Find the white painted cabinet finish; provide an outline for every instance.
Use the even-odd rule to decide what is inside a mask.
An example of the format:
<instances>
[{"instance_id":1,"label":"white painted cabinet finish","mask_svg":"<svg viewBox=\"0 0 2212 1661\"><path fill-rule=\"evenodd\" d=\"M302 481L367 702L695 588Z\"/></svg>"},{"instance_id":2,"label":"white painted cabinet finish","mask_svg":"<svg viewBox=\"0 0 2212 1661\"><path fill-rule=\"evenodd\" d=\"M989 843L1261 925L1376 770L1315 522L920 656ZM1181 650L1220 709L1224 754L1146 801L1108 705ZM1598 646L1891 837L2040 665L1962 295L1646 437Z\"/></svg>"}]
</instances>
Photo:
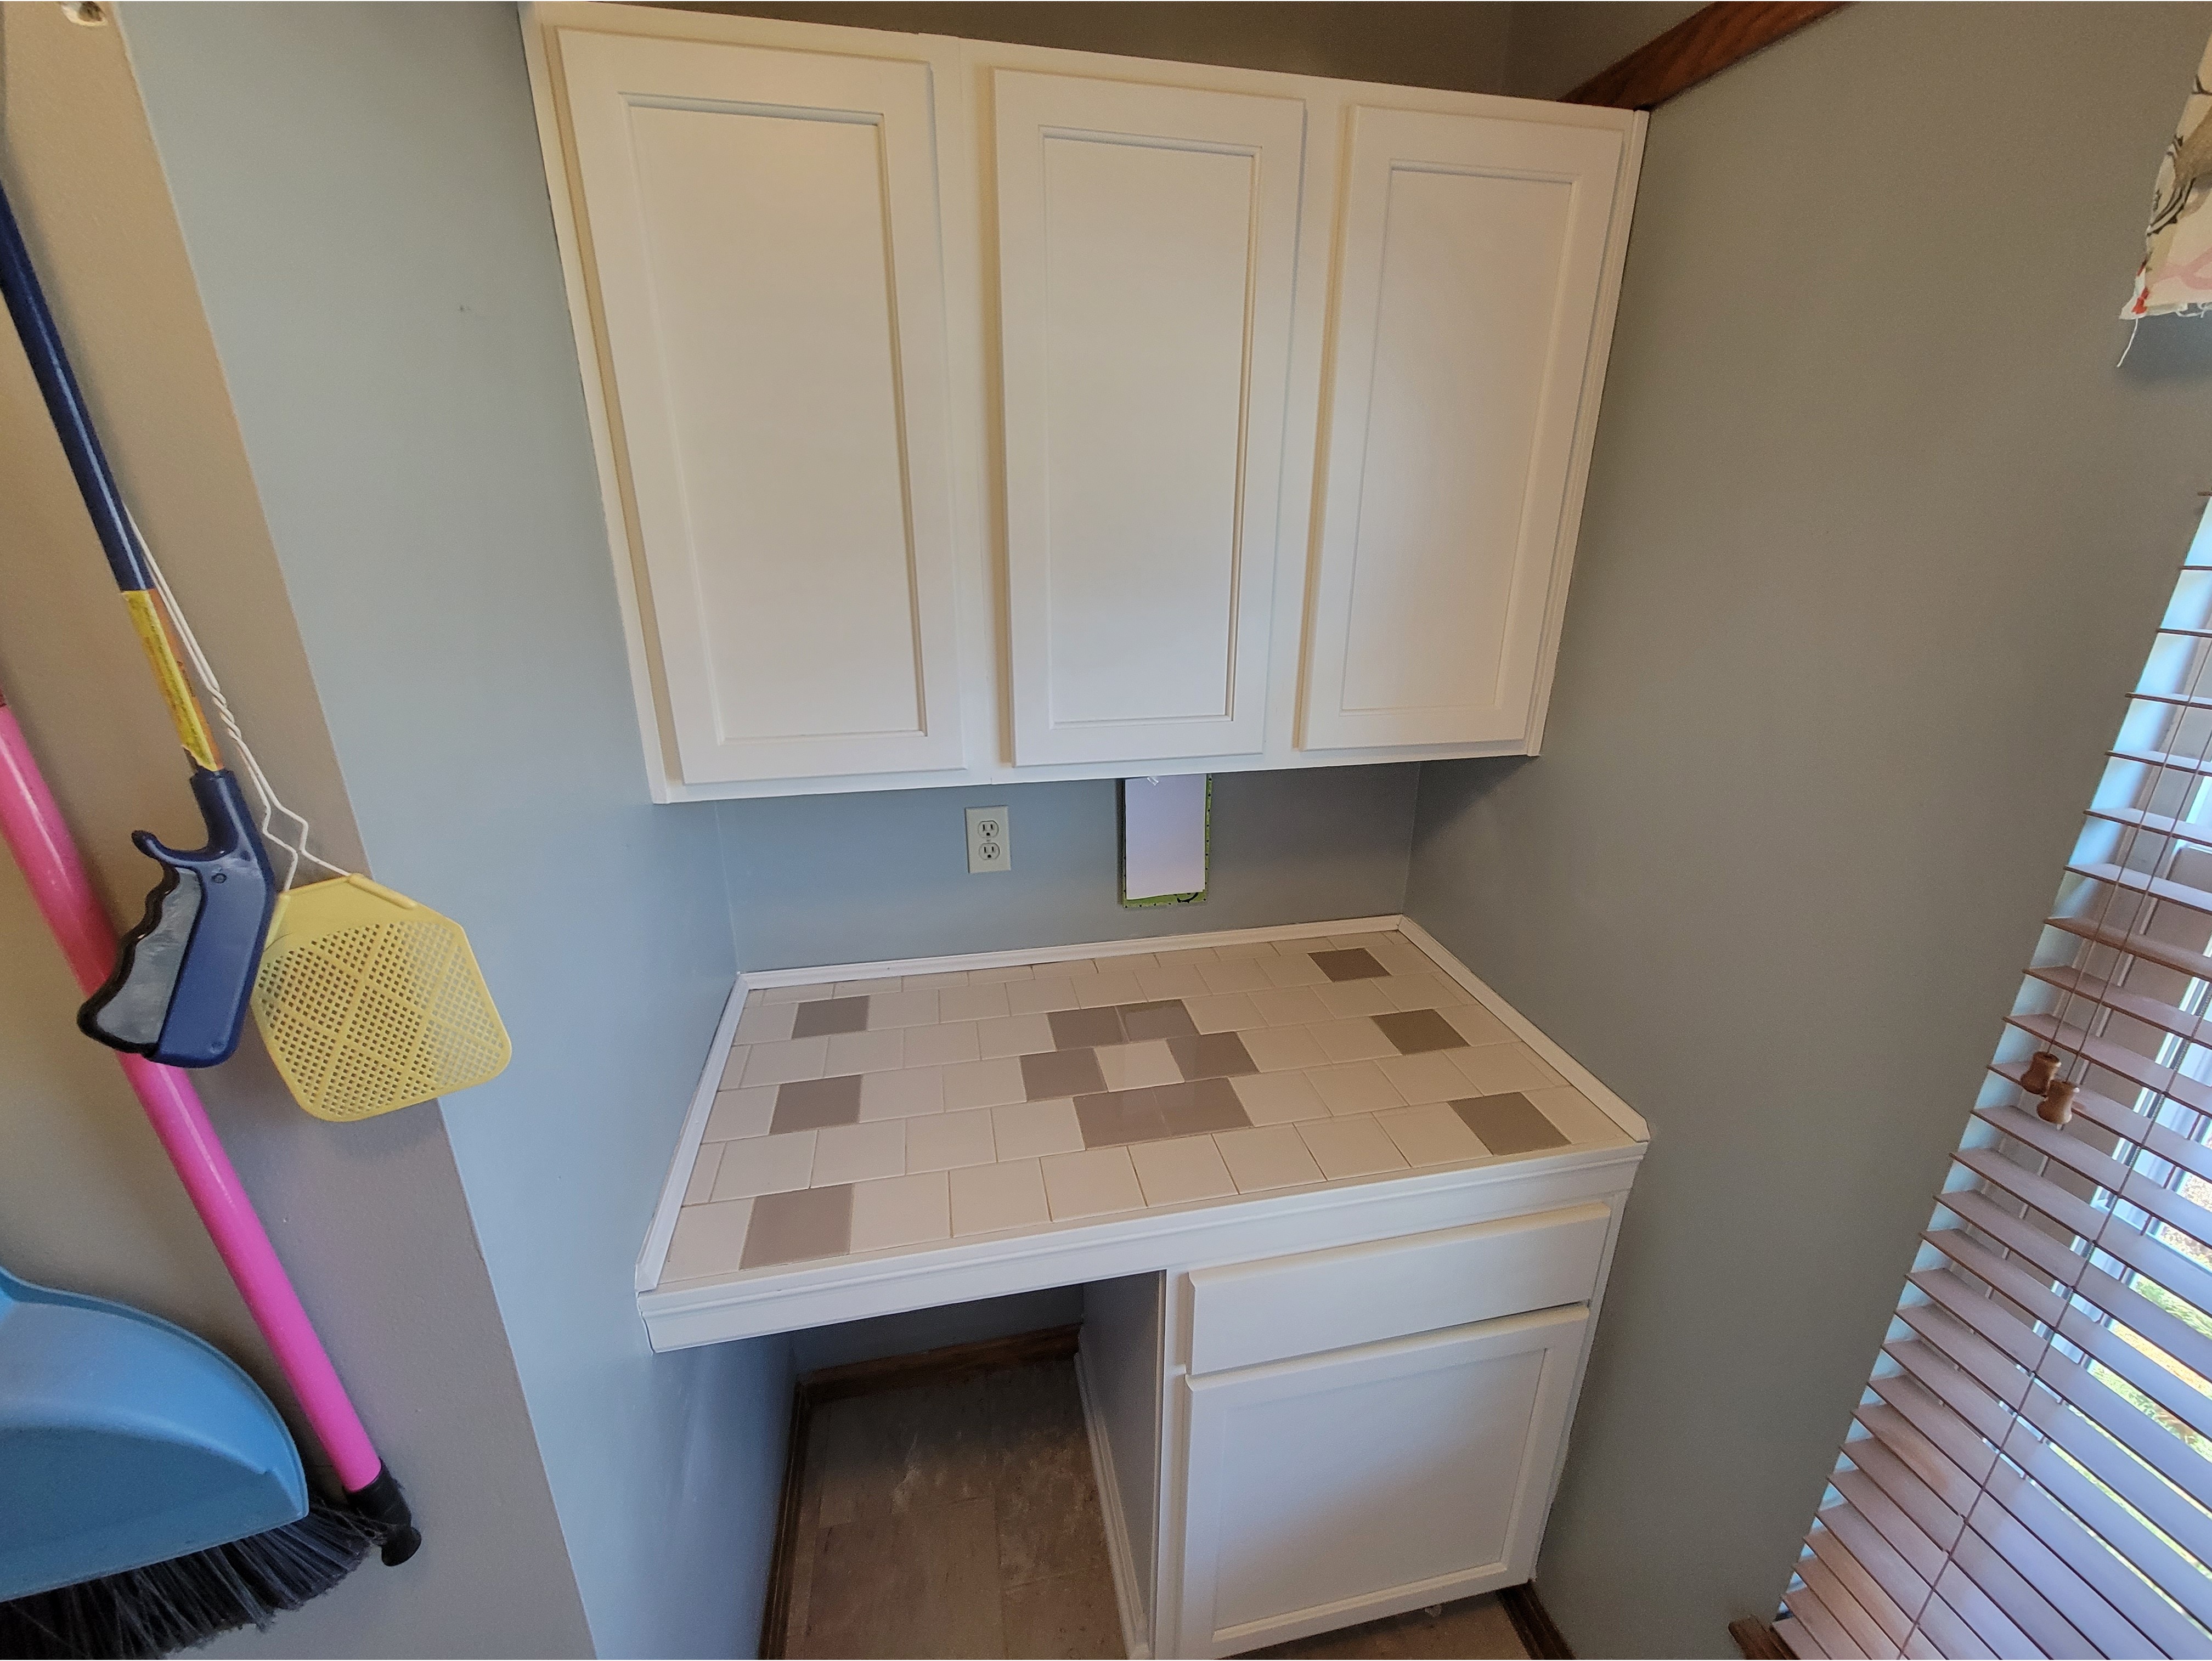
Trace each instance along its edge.
<instances>
[{"instance_id":1,"label":"white painted cabinet finish","mask_svg":"<svg viewBox=\"0 0 2212 1661\"><path fill-rule=\"evenodd\" d=\"M945 326L928 64L573 30L562 44L562 69L643 572L642 585L681 775L690 782L960 767Z\"/></svg>"},{"instance_id":2,"label":"white painted cabinet finish","mask_svg":"<svg viewBox=\"0 0 2212 1661\"><path fill-rule=\"evenodd\" d=\"M1529 1579L1567 1421L1589 1310L1577 1306L1184 1381L1188 1397L1180 1655L1222 1657Z\"/></svg>"},{"instance_id":3,"label":"white painted cabinet finish","mask_svg":"<svg viewBox=\"0 0 2212 1661\"><path fill-rule=\"evenodd\" d=\"M1305 118L1303 100L1000 70L993 74L1014 761L1139 761L1261 750Z\"/></svg>"},{"instance_id":4,"label":"white painted cabinet finish","mask_svg":"<svg viewBox=\"0 0 2212 1661\"><path fill-rule=\"evenodd\" d=\"M554 2L527 9L533 82L596 439L653 795L660 800L1532 753L1539 745L1644 125L1632 112L754 18Z\"/></svg>"},{"instance_id":5,"label":"white painted cabinet finish","mask_svg":"<svg viewBox=\"0 0 2212 1661\"><path fill-rule=\"evenodd\" d=\"M1477 743L1530 736L1546 664L1547 629L1566 584L1570 488L1587 370L1596 343L1607 239L1625 148L1620 134L1477 116L1361 106L1353 112L1334 295L1315 591L1300 743L1317 746Z\"/></svg>"}]
</instances>

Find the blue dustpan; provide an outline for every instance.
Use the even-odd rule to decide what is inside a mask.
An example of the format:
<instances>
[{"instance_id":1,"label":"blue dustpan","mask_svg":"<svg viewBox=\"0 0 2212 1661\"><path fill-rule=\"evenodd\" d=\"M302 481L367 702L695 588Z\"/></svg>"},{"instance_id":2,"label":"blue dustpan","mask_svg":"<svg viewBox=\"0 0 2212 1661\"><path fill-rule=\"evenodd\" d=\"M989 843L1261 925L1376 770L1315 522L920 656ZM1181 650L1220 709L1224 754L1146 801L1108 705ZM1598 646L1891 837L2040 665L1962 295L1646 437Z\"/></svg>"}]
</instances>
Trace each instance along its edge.
<instances>
[{"instance_id":1,"label":"blue dustpan","mask_svg":"<svg viewBox=\"0 0 2212 1661\"><path fill-rule=\"evenodd\" d=\"M302 1463L289 1432L265 1395L240 1368L208 1343L175 1325L123 1305L32 1285L0 1271L0 1602L180 1556L298 1521L308 1510Z\"/></svg>"}]
</instances>

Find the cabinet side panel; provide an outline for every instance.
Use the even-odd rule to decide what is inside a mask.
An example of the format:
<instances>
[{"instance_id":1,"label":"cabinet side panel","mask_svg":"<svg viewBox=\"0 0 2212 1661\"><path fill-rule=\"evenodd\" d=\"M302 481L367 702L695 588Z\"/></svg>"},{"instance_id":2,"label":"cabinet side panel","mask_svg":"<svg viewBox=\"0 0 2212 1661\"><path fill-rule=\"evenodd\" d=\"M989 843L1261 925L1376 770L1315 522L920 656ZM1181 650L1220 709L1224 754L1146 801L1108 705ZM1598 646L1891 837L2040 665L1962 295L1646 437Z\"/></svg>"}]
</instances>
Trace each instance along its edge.
<instances>
[{"instance_id":1,"label":"cabinet side panel","mask_svg":"<svg viewBox=\"0 0 2212 1661\"><path fill-rule=\"evenodd\" d=\"M1104 1428L1129 1548L1130 1564L1144 1624L1149 1629L1156 1602L1153 1569L1157 1555L1163 1368L1163 1276L1148 1275L1092 1283L1085 1288L1082 1349L1093 1406Z\"/></svg>"}]
</instances>

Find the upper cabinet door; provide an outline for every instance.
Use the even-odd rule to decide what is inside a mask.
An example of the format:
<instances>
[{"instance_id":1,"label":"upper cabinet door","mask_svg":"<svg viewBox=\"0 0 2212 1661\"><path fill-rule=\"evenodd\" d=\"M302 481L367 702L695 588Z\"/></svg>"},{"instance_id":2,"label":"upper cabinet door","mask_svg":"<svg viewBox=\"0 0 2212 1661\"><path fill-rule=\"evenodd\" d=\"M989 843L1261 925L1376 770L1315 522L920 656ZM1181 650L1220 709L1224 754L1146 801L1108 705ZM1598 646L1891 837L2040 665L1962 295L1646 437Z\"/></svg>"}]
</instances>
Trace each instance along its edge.
<instances>
[{"instance_id":1,"label":"upper cabinet door","mask_svg":"<svg viewBox=\"0 0 2212 1661\"><path fill-rule=\"evenodd\" d=\"M963 761L957 687L945 319L930 66L924 62L561 29L560 61L586 222L580 229L611 380L608 423L641 562L640 603L665 695L664 722L686 783L956 768Z\"/></svg>"},{"instance_id":2,"label":"upper cabinet door","mask_svg":"<svg viewBox=\"0 0 2212 1661\"><path fill-rule=\"evenodd\" d=\"M998 70L994 76L1013 758L1019 764L1131 761L1258 753L1264 744L1268 638L1305 122L1303 100Z\"/></svg>"},{"instance_id":3,"label":"upper cabinet door","mask_svg":"<svg viewBox=\"0 0 2212 1661\"><path fill-rule=\"evenodd\" d=\"M1563 523L1586 374L1594 347L1609 224L1626 140L1617 130L1362 106L1353 111L1331 314L1316 545L1298 743L1303 749L1511 741L1529 730L1555 585L1564 585L1572 528Z\"/></svg>"}]
</instances>

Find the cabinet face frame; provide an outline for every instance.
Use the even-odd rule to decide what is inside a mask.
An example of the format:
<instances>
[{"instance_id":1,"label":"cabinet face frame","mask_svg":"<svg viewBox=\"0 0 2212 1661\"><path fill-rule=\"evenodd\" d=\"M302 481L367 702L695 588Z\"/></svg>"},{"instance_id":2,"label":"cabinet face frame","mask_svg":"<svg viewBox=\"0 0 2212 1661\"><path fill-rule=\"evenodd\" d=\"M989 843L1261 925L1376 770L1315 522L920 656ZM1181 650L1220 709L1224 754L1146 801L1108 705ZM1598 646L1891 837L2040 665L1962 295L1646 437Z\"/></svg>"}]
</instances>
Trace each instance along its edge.
<instances>
[{"instance_id":1,"label":"cabinet face frame","mask_svg":"<svg viewBox=\"0 0 2212 1661\"><path fill-rule=\"evenodd\" d=\"M1186 1414L1181 1593L1182 1620L1176 1654L1222 1657L1527 1580L1531 1575L1568 1427L1591 1322L1589 1307L1575 1305L1180 1381ZM1458 1372L1525 1355L1539 1358L1513 1456L1512 1491L1500 1509L1500 1545L1495 1556L1459 1564L1400 1584L1368 1586L1316 1603L1220 1622L1217 1613L1231 1524L1226 1517L1237 1474L1228 1470L1230 1424L1239 1411ZM1342 1438L1357 1439L1359 1428L1339 1421Z\"/></svg>"},{"instance_id":2,"label":"cabinet face frame","mask_svg":"<svg viewBox=\"0 0 2212 1661\"><path fill-rule=\"evenodd\" d=\"M583 0L524 0L524 37L590 421L652 799L675 802L1126 776L1147 768L1133 761L1014 761L1012 703L1000 670L1008 656L1002 438L997 397L996 253L987 235L983 198L994 190L987 123L988 77L998 69L1304 100L1309 118L1276 541L1281 550L1267 629L1268 696L1263 749L1169 758L1175 772L1230 772L1532 754L1539 749L1647 118L1639 113L1440 90L745 16L583 3ZM575 179L565 156L553 31L569 28L705 42L729 41L854 57L926 60L932 64L949 336L964 766L943 771L884 771L777 778L688 779L679 762L631 514L615 458L618 444L605 390L609 370L586 272L592 252L577 221ZM1349 111L1356 106L1500 118L1625 134L1625 160L1613 203L1595 341L1583 381L1559 559L1543 627L1531 717L1526 730L1492 741L1328 745L1299 741L1298 718L1306 701L1304 639L1310 600L1310 534L1335 192Z\"/></svg>"}]
</instances>

